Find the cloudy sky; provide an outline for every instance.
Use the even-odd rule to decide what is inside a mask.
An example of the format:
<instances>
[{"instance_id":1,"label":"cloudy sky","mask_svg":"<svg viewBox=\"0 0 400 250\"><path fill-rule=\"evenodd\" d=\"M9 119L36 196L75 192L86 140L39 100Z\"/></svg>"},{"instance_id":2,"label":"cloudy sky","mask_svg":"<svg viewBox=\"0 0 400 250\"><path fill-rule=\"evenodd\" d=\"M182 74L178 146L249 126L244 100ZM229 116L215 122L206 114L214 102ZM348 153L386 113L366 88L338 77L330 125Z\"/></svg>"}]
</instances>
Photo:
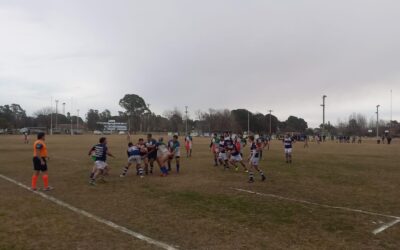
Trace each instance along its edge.
<instances>
[{"instance_id":1,"label":"cloudy sky","mask_svg":"<svg viewBox=\"0 0 400 250\"><path fill-rule=\"evenodd\" d=\"M312 0L251 0L157 0L127 1L117 0L22 1L18 0L0 1L0 105L18 103L30 114L45 106L50 106L52 98L67 103L67 111L80 109L82 115L90 108L102 110L108 108L115 114L119 110L118 101L127 93L134 93L142 96L154 112L161 114L166 110L177 107L183 110L186 104L192 112L199 109L246 108L253 112L266 113L269 108L283 121L290 115L302 117L312 126L320 125L322 95L327 94L327 121L334 123L354 112L363 113L369 118L374 115L376 105L381 104L381 118L390 119L390 90L393 90L393 119L400 119L400 0L340 0L334 1Z\"/></svg>"}]
</instances>

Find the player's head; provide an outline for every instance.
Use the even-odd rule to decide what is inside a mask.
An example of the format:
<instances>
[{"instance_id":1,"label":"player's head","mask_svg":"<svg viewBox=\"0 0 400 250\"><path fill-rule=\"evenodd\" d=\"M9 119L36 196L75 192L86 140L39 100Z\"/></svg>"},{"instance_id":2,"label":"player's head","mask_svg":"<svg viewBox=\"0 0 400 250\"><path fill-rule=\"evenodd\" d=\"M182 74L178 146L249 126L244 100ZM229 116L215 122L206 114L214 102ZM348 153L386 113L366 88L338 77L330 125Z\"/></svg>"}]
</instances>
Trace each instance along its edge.
<instances>
[{"instance_id":1,"label":"player's head","mask_svg":"<svg viewBox=\"0 0 400 250\"><path fill-rule=\"evenodd\" d=\"M178 140L178 136L176 135L173 136L173 141L177 141Z\"/></svg>"},{"instance_id":2,"label":"player's head","mask_svg":"<svg viewBox=\"0 0 400 250\"><path fill-rule=\"evenodd\" d=\"M144 144L144 139L143 138L139 138L138 142L140 145Z\"/></svg>"},{"instance_id":3,"label":"player's head","mask_svg":"<svg viewBox=\"0 0 400 250\"><path fill-rule=\"evenodd\" d=\"M40 140L45 140L45 133L43 132L39 132L37 135L37 139Z\"/></svg>"},{"instance_id":4,"label":"player's head","mask_svg":"<svg viewBox=\"0 0 400 250\"><path fill-rule=\"evenodd\" d=\"M254 140L254 137L255 136L251 135L248 137L251 142L255 141Z\"/></svg>"},{"instance_id":5,"label":"player's head","mask_svg":"<svg viewBox=\"0 0 400 250\"><path fill-rule=\"evenodd\" d=\"M99 143L102 144L106 144L107 142L106 137L102 137L99 139Z\"/></svg>"},{"instance_id":6,"label":"player's head","mask_svg":"<svg viewBox=\"0 0 400 250\"><path fill-rule=\"evenodd\" d=\"M160 137L158 141L161 142L163 142L164 138L163 140L163 137Z\"/></svg>"},{"instance_id":7,"label":"player's head","mask_svg":"<svg viewBox=\"0 0 400 250\"><path fill-rule=\"evenodd\" d=\"M224 136L222 134L220 137L221 140L224 140Z\"/></svg>"},{"instance_id":8,"label":"player's head","mask_svg":"<svg viewBox=\"0 0 400 250\"><path fill-rule=\"evenodd\" d=\"M130 141L128 144L128 147L132 147L133 145L132 141L131 143Z\"/></svg>"},{"instance_id":9,"label":"player's head","mask_svg":"<svg viewBox=\"0 0 400 250\"><path fill-rule=\"evenodd\" d=\"M148 134L147 135L147 139L150 140L152 139L152 134L150 133Z\"/></svg>"},{"instance_id":10,"label":"player's head","mask_svg":"<svg viewBox=\"0 0 400 250\"><path fill-rule=\"evenodd\" d=\"M217 133L212 134L215 136L213 137L217 137Z\"/></svg>"}]
</instances>

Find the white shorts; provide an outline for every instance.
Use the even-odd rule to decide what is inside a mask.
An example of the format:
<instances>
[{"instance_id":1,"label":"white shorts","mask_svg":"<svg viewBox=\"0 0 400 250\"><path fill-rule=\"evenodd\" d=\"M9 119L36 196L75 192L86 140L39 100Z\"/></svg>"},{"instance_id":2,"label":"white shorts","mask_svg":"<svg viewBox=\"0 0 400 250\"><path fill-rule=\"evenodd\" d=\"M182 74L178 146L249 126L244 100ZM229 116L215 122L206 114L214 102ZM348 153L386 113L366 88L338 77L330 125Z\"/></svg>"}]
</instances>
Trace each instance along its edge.
<instances>
[{"instance_id":1,"label":"white shorts","mask_svg":"<svg viewBox=\"0 0 400 250\"><path fill-rule=\"evenodd\" d=\"M292 152L292 148L285 148L285 154L291 154Z\"/></svg>"},{"instance_id":2,"label":"white shorts","mask_svg":"<svg viewBox=\"0 0 400 250\"><path fill-rule=\"evenodd\" d=\"M230 160L233 161L237 161L238 162L242 161L242 158L240 154L239 154L235 156L231 155Z\"/></svg>"},{"instance_id":3,"label":"white shorts","mask_svg":"<svg viewBox=\"0 0 400 250\"><path fill-rule=\"evenodd\" d=\"M259 160L261 160L257 157L252 157L250 160L251 165L256 166L260 165L259 164Z\"/></svg>"},{"instance_id":4,"label":"white shorts","mask_svg":"<svg viewBox=\"0 0 400 250\"><path fill-rule=\"evenodd\" d=\"M177 150L174 154L174 157L179 158L181 156L180 151L179 149L178 152Z\"/></svg>"},{"instance_id":5,"label":"white shorts","mask_svg":"<svg viewBox=\"0 0 400 250\"><path fill-rule=\"evenodd\" d=\"M160 148L157 152L157 157L165 157L169 155L169 153L167 149L164 149L160 150Z\"/></svg>"},{"instance_id":6,"label":"white shorts","mask_svg":"<svg viewBox=\"0 0 400 250\"><path fill-rule=\"evenodd\" d=\"M218 159L223 160L223 161L228 160L227 155L228 154L224 153L220 152L218 156Z\"/></svg>"},{"instance_id":7,"label":"white shorts","mask_svg":"<svg viewBox=\"0 0 400 250\"><path fill-rule=\"evenodd\" d=\"M98 169L102 170L106 168L108 166L106 162L102 161L95 161L95 167Z\"/></svg>"},{"instance_id":8,"label":"white shorts","mask_svg":"<svg viewBox=\"0 0 400 250\"><path fill-rule=\"evenodd\" d=\"M142 162L141 156L139 155L135 155L128 158L128 163L134 163L141 164Z\"/></svg>"}]
</instances>

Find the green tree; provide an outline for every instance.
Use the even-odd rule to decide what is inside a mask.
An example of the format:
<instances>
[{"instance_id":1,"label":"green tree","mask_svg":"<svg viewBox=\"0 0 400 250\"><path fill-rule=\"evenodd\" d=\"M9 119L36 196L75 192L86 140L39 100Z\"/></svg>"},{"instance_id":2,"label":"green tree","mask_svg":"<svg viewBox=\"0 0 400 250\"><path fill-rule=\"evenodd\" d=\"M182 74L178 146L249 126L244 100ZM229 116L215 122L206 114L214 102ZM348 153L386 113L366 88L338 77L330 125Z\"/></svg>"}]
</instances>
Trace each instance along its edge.
<instances>
[{"instance_id":1,"label":"green tree","mask_svg":"<svg viewBox=\"0 0 400 250\"><path fill-rule=\"evenodd\" d=\"M142 115L146 112L150 112L150 111L143 98L135 94L126 94L121 100L120 98L119 104L121 107L125 109L128 117L129 118L128 123L131 130L136 131L140 128L141 118Z\"/></svg>"},{"instance_id":2,"label":"green tree","mask_svg":"<svg viewBox=\"0 0 400 250\"><path fill-rule=\"evenodd\" d=\"M97 129L97 122L101 121L100 120L100 118L98 110L96 110L90 109L86 115L86 119L88 128L89 130L93 130Z\"/></svg>"}]
</instances>

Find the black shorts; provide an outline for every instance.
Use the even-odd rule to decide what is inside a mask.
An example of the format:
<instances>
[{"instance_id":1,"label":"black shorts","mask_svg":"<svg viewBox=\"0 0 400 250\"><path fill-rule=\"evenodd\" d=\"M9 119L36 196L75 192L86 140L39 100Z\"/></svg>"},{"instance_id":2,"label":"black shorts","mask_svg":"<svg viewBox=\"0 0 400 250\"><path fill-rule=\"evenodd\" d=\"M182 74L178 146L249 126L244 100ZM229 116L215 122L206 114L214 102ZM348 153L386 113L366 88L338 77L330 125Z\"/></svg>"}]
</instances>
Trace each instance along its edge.
<instances>
[{"instance_id":1,"label":"black shorts","mask_svg":"<svg viewBox=\"0 0 400 250\"><path fill-rule=\"evenodd\" d=\"M33 157L33 166L35 171L40 171L42 172L47 171L47 163L45 159L43 159L45 164L43 166L41 163L40 159L36 157Z\"/></svg>"},{"instance_id":2,"label":"black shorts","mask_svg":"<svg viewBox=\"0 0 400 250\"><path fill-rule=\"evenodd\" d=\"M156 160L157 158L157 151L156 151L154 152L153 152L149 154L148 155L148 159L151 160Z\"/></svg>"}]
</instances>

